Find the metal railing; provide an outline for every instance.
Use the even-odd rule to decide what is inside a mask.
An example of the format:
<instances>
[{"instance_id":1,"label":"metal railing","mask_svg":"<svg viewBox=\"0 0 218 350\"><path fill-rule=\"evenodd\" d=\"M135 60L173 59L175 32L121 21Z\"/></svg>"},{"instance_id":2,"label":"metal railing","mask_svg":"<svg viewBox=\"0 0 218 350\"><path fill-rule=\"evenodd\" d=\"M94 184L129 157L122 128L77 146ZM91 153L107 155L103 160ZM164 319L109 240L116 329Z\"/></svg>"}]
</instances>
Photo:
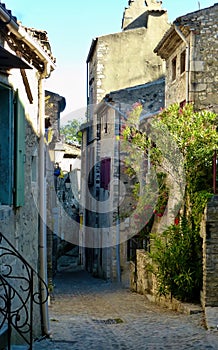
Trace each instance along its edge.
<instances>
[{"instance_id":1,"label":"metal railing","mask_svg":"<svg viewBox=\"0 0 218 350\"><path fill-rule=\"evenodd\" d=\"M22 340L23 339L28 346L30 350L32 350L33 338L33 309L35 304L39 306L47 301L48 297L48 289L46 283L41 279L39 275L9 241L1 232L0 235L0 330L6 323L8 327L8 350L11 346L12 333L14 329ZM42 295L46 295L43 301L42 299Z\"/></svg>"}]
</instances>

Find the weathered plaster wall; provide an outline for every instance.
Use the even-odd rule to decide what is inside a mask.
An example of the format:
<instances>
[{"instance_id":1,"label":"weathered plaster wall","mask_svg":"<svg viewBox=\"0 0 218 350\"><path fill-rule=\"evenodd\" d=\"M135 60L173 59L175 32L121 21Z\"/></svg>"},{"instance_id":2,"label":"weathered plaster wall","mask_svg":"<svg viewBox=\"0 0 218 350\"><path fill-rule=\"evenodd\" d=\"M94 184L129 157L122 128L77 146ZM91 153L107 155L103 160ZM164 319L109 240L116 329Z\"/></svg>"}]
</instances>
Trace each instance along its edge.
<instances>
[{"instance_id":1,"label":"weathered plaster wall","mask_svg":"<svg viewBox=\"0 0 218 350\"><path fill-rule=\"evenodd\" d=\"M37 269L38 267L38 211L37 207L38 195L37 191L38 185L38 170L36 166L37 162L38 139L32 124L30 121L31 116L27 116L26 121L26 125L25 142L26 146L25 163L25 205L15 210L9 207L0 206L2 214L0 218L0 229L2 233L7 235L11 241L16 247L25 257L32 266ZM36 98L36 104L39 102Z\"/></svg>"},{"instance_id":2,"label":"weathered plaster wall","mask_svg":"<svg viewBox=\"0 0 218 350\"><path fill-rule=\"evenodd\" d=\"M36 271L38 271L38 221L39 217L38 206L38 138L37 134L38 122L38 81L35 69L27 73L27 74L34 97L33 104L30 104L26 94L26 92L19 69L12 69L9 77L7 74L0 74L0 82L4 83L15 90L19 88L19 95L22 102L25 106L26 119L25 126L25 168L24 172L25 176L25 204L21 207L15 209L13 206L6 206L0 205L0 230L3 234ZM33 313L34 321L34 336L39 336L41 333L40 310L38 305L34 307ZM10 262L13 269L13 275L18 276L24 274L23 263L19 263L15 258ZM34 285L37 290L38 288L38 281L36 278ZM14 280L15 288L17 288L18 281Z\"/></svg>"},{"instance_id":3,"label":"weathered plaster wall","mask_svg":"<svg viewBox=\"0 0 218 350\"><path fill-rule=\"evenodd\" d=\"M159 16L150 14L148 20L149 24L148 28L138 28L104 36L98 38L95 50L89 64L89 69L90 73L89 77L90 99L91 103L99 103L105 95L111 91L117 90L141 84L155 80L161 77L164 73L164 69L163 62L153 51L156 45L168 28L167 18L166 14Z\"/></svg>"},{"instance_id":4,"label":"weathered plaster wall","mask_svg":"<svg viewBox=\"0 0 218 350\"><path fill-rule=\"evenodd\" d=\"M148 11L157 11L157 12L161 11L165 12L161 7L161 2L154 0L130 0L129 2L129 6L124 10L122 22L122 28L123 30L127 30L130 28L142 26L147 26L147 22L146 20L148 16Z\"/></svg>"}]
</instances>

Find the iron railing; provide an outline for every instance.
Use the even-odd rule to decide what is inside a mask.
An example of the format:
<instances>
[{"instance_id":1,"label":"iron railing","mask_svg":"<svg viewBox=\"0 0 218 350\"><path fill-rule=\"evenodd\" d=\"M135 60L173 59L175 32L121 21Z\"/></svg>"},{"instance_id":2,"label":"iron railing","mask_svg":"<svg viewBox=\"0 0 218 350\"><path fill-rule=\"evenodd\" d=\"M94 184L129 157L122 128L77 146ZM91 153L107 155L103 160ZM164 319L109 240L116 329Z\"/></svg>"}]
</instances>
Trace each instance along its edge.
<instances>
[{"instance_id":1,"label":"iron railing","mask_svg":"<svg viewBox=\"0 0 218 350\"><path fill-rule=\"evenodd\" d=\"M6 323L8 327L8 350L11 346L11 339L13 330L15 330L22 340L23 339L27 345L28 344L30 350L32 350L33 338L33 309L35 304L39 306L46 302L48 298L48 289L46 284L39 275L16 249L4 235L0 232L0 329ZM45 295L44 299L41 298Z\"/></svg>"}]
</instances>

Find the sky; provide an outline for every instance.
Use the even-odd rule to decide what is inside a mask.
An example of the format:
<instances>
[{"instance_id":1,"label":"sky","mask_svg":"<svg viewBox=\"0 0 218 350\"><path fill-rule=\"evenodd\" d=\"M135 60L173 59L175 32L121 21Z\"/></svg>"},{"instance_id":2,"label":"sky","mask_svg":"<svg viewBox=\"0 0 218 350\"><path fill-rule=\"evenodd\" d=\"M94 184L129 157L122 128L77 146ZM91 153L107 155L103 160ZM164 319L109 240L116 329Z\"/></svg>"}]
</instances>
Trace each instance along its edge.
<instances>
[{"instance_id":1,"label":"sky","mask_svg":"<svg viewBox=\"0 0 218 350\"><path fill-rule=\"evenodd\" d=\"M7 8L11 10L13 15L25 26L47 31L52 50L53 56L56 57L56 68L49 79L46 80L45 88L58 94L66 98L66 106L65 110L62 114L62 121L66 122L74 116L78 115L83 115L86 104L86 60L92 40L97 37L103 35L121 31L121 26L124 8L128 6L128 0L31 0L0 0L5 3ZM169 22L174 21L177 17L196 10L214 5L218 0L162 0L162 7L168 11Z\"/></svg>"}]
</instances>

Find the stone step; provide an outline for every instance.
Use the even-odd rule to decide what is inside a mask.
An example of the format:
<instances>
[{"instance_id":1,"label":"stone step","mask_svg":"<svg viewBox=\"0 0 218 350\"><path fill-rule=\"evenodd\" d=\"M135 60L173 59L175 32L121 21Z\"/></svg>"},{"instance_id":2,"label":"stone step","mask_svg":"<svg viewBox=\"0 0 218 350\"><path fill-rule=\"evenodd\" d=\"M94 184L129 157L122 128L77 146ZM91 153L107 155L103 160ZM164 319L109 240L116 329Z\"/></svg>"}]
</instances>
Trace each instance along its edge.
<instances>
[{"instance_id":1,"label":"stone step","mask_svg":"<svg viewBox=\"0 0 218 350\"><path fill-rule=\"evenodd\" d=\"M7 345L8 329L8 325L6 324L4 324L0 330L0 350L5 349L5 348Z\"/></svg>"}]
</instances>

